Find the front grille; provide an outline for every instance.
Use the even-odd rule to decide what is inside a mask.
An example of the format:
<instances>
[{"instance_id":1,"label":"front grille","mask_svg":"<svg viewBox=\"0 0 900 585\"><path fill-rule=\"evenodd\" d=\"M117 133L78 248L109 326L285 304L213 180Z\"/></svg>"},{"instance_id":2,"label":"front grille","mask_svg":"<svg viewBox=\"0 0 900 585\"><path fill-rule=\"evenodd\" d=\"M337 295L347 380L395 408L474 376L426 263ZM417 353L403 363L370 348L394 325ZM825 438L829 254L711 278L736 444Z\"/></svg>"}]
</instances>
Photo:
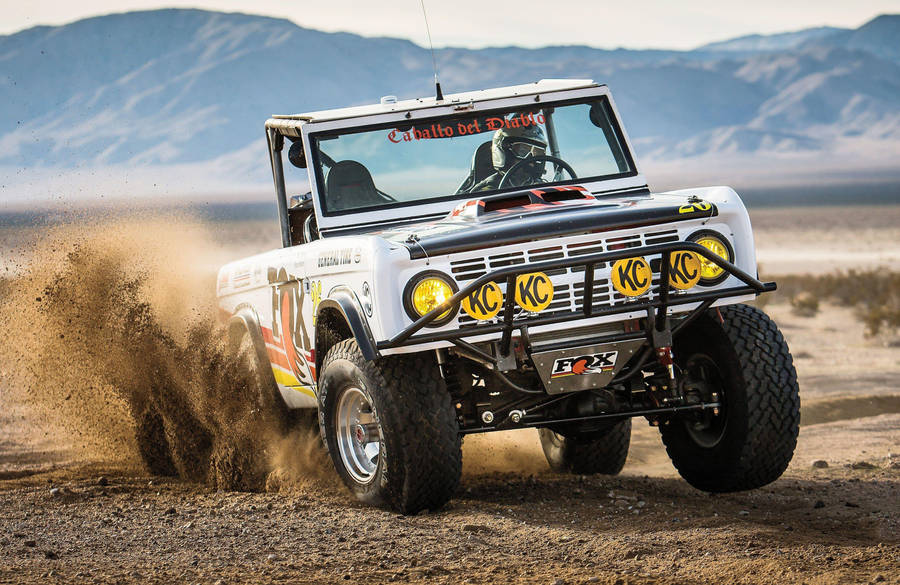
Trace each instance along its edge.
<instances>
[{"instance_id":1,"label":"front grille","mask_svg":"<svg viewBox=\"0 0 900 585\"><path fill-rule=\"evenodd\" d=\"M679 241L677 230L670 229L660 231L605 238L593 236L580 236L561 243L546 241L532 243L535 247L520 251L505 251L486 256L482 255L450 261L451 273L462 285L493 270L512 265L570 258L623 249ZM581 312L583 306L584 266L546 271L554 285L554 298L550 305L539 315L546 316L560 313ZM610 268L605 262L594 266L593 309L613 306L632 300L614 290L609 277ZM458 319L460 327L471 326L479 323L460 310ZM658 275L656 274L647 298L653 299L657 296L659 287ZM497 282L503 292L506 299L506 282ZM523 311L517 307L516 318L524 318ZM647 257L648 261L652 261L653 257Z\"/></svg>"}]
</instances>

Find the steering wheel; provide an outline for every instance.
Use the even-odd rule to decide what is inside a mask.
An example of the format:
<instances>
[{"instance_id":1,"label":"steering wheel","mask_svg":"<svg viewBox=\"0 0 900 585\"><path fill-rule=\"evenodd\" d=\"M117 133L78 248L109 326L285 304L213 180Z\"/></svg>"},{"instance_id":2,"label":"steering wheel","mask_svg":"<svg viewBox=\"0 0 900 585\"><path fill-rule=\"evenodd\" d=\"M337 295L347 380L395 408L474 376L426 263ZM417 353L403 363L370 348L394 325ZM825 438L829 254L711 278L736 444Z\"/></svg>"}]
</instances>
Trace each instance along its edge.
<instances>
[{"instance_id":1,"label":"steering wheel","mask_svg":"<svg viewBox=\"0 0 900 585\"><path fill-rule=\"evenodd\" d=\"M524 186L522 185L511 185L511 178L516 170L523 166L534 162L541 161L552 162L556 167L556 175L559 174L560 169L564 169L574 180L578 178L573 168L565 161L557 157L549 155L536 155L520 160L507 170L497 187L498 190L508 186Z\"/></svg>"}]
</instances>

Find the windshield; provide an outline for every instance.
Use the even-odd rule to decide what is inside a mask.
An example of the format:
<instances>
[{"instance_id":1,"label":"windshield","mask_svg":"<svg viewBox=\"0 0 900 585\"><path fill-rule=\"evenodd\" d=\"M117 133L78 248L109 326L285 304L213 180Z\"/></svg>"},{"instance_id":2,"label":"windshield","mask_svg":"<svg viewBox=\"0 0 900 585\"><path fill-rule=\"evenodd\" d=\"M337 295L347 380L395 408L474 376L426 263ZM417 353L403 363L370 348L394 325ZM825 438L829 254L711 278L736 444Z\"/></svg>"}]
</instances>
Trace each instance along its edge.
<instances>
[{"instance_id":1,"label":"windshield","mask_svg":"<svg viewBox=\"0 0 900 585\"><path fill-rule=\"evenodd\" d=\"M541 185L589 181L633 174L633 167L606 98L595 98L590 101L503 110L429 120L402 127L394 126L326 132L311 135L318 178L323 194L323 212L328 215L391 207L444 199L463 198L471 193L480 195Z\"/></svg>"}]
</instances>

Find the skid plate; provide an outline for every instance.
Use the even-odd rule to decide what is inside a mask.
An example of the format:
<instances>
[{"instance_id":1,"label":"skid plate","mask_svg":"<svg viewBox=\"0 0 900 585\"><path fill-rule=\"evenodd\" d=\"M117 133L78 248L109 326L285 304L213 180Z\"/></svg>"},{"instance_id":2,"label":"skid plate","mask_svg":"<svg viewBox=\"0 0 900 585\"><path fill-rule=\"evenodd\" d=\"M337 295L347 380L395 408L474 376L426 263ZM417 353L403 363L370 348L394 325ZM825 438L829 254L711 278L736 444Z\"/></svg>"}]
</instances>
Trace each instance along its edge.
<instances>
[{"instance_id":1,"label":"skid plate","mask_svg":"<svg viewBox=\"0 0 900 585\"><path fill-rule=\"evenodd\" d=\"M531 356L547 392L552 395L604 387L609 384L621 368L627 363L642 344L643 340L636 340L578 347L559 350L533 352Z\"/></svg>"}]
</instances>

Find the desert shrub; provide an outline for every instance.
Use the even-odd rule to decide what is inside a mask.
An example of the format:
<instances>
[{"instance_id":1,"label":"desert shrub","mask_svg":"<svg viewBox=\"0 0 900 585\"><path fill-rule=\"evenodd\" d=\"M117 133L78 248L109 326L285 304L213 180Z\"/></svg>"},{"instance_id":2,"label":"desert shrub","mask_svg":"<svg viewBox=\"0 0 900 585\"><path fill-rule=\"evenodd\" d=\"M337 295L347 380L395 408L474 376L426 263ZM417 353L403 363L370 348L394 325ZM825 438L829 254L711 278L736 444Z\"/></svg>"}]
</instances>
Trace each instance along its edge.
<instances>
[{"instance_id":1,"label":"desert shrub","mask_svg":"<svg viewBox=\"0 0 900 585\"><path fill-rule=\"evenodd\" d=\"M819 299L812 293L807 291L803 291L795 295L791 300L792 312L798 316L807 317L814 317L819 311Z\"/></svg>"},{"instance_id":2,"label":"desert shrub","mask_svg":"<svg viewBox=\"0 0 900 585\"><path fill-rule=\"evenodd\" d=\"M867 332L871 335L877 335L883 328L893 330L900 328L900 303L896 297L892 301L892 305L888 306L868 306L861 310L860 314L867 327Z\"/></svg>"},{"instance_id":3,"label":"desert shrub","mask_svg":"<svg viewBox=\"0 0 900 585\"><path fill-rule=\"evenodd\" d=\"M794 306L794 300L803 295L808 295L817 301L827 300L841 306L856 308L858 316L866 325L868 335L876 335L886 329L891 330L900 328L900 273L885 269L860 271L852 270L816 276L806 275L794 275L777 278L779 288L774 294L777 299L788 301Z\"/></svg>"}]
</instances>

